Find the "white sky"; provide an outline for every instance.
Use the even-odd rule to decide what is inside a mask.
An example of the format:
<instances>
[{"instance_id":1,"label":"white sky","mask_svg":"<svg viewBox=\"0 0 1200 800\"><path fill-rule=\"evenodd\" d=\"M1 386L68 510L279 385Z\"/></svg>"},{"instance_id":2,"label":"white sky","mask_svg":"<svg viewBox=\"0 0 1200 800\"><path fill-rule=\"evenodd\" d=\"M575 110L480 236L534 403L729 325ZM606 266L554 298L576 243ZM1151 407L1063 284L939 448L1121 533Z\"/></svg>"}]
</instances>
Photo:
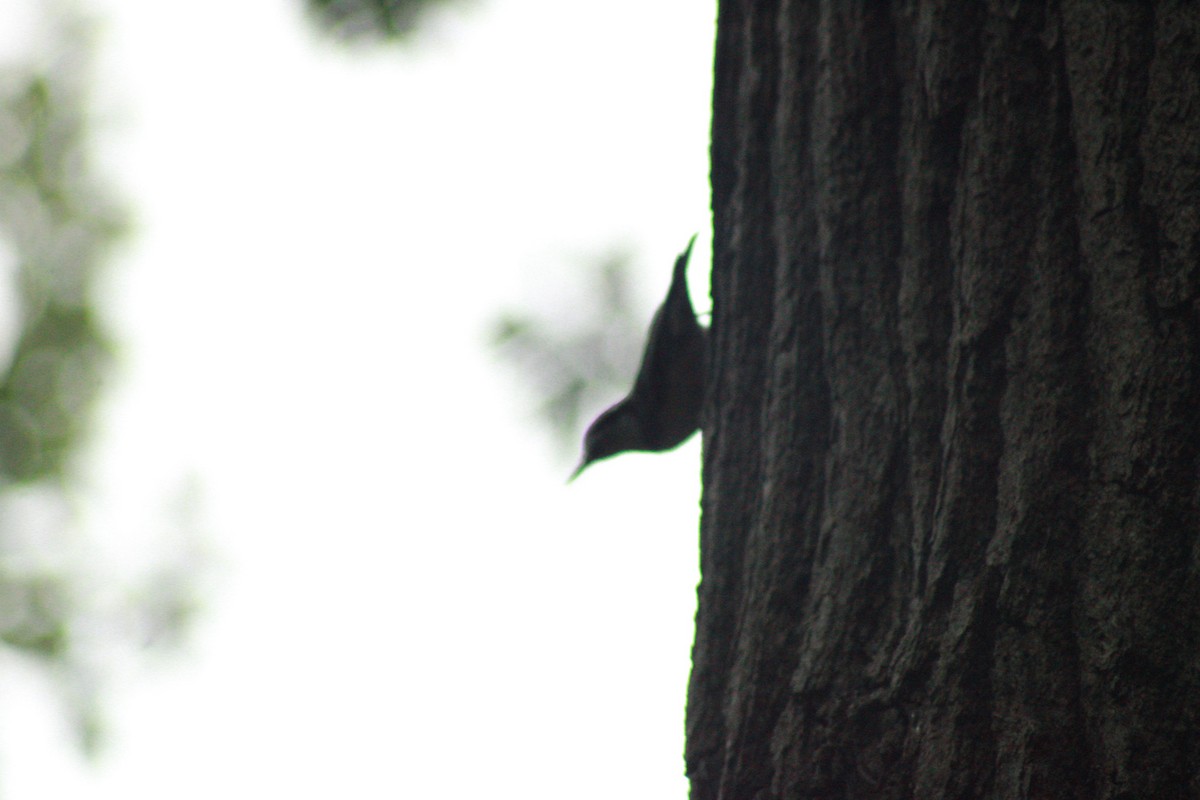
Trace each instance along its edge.
<instances>
[{"instance_id":1,"label":"white sky","mask_svg":"<svg viewBox=\"0 0 1200 800\"><path fill-rule=\"evenodd\" d=\"M111 745L96 766L82 766L40 684L13 664L0 682L0 796L7 799L280 797L443 798L683 798L683 717L697 578L699 441L664 456L631 455L596 466L566 489L564 464L533 420L534 398L486 348L488 323L499 310L550 304L615 244L632 248L647 313L667 284L673 257L708 218L707 156L714 7L682 1L580 4L549 0L482 0L468 12L440 19L413 48L354 54L322 40L306 27L297 0L170 2L159 0L90 0L79 5L99 18L105 165L135 208L137 233L110 268L104 297L123 352L91 463L85 528L121 558L138 559L180 488L195 480L201 521L222 566L188 653L110 694ZM703 232L691 276L697 307L706 308L707 234ZM14 6L0 16L0 55L20 46Z\"/></svg>"}]
</instances>

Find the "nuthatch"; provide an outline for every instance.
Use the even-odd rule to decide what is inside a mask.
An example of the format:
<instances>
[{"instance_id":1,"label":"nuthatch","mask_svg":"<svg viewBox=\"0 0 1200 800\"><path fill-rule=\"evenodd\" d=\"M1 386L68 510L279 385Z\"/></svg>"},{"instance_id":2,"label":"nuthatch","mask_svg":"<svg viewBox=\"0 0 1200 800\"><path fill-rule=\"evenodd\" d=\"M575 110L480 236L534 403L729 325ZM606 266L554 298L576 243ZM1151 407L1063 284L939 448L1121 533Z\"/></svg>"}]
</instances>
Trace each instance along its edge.
<instances>
[{"instance_id":1,"label":"nuthatch","mask_svg":"<svg viewBox=\"0 0 1200 800\"><path fill-rule=\"evenodd\" d=\"M699 426L705 384L707 331L698 322L689 297L685 274L695 235L677 260L667 296L652 320L642 361L632 389L626 397L602 413L590 426L585 434L583 458L571 477L571 481L592 463L626 451L667 451L683 443Z\"/></svg>"}]
</instances>

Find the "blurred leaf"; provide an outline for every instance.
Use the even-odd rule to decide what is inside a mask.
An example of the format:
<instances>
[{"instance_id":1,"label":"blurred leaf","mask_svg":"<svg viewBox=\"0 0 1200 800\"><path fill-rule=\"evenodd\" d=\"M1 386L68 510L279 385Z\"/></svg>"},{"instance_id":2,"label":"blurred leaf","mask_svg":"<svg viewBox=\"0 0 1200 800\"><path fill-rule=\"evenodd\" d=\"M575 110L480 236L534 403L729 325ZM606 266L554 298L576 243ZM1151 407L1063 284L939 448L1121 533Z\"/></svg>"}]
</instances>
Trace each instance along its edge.
<instances>
[{"instance_id":1,"label":"blurred leaf","mask_svg":"<svg viewBox=\"0 0 1200 800\"><path fill-rule=\"evenodd\" d=\"M348 41L373 40L402 40L413 34L428 11L435 7L448 4L450 0L306 0L306 6L311 18L323 29L338 38Z\"/></svg>"},{"instance_id":2,"label":"blurred leaf","mask_svg":"<svg viewBox=\"0 0 1200 800\"><path fill-rule=\"evenodd\" d=\"M112 193L92 169L86 144L87 121L82 83L86 56L82 31L78 26L63 30L62 55L43 72L11 67L0 71L0 118L18 146L10 148L0 170L0 234L10 246L19 307L0 310L16 317L17 340L0 373L0 477L17 482L61 478L70 454L77 448L89 425L91 406L108 362L109 342L95 321L91 293L96 271L125 226L125 214Z\"/></svg>"},{"instance_id":3,"label":"blurred leaf","mask_svg":"<svg viewBox=\"0 0 1200 800\"><path fill-rule=\"evenodd\" d=\"M0 586L0 640L8 645L40 658L50 660L60 659L65 652L69 634L64 620L68 605L65 586L60 578L47 574L26 576L5 575Z\"/></svg>"},{"instance_id":4,"label":"blurred leaf","mask_svg":"<svg viewBox=\"0 0 1200 800\"><path fill-rule=\"evenodd\" d=\"M98 321L93 293L97 273L127 226L125 208L92 163L86 85L90 54L87 24L68 18L53 28L38 66L0 66L0 286L0 329L11 331L0 350L0 643L36 660L54 680L86 752L93 752L103 738L102 698L115 652L138 651L149 644L178 642L197 604L194 588L203 564L191 559L182 570L177 559L162 558L130 589L130 579L107 569L93 544L80 536L75 508L76 458L94 419L94 402L111 365L111 343Z\"/></svg>"}]
</instances>

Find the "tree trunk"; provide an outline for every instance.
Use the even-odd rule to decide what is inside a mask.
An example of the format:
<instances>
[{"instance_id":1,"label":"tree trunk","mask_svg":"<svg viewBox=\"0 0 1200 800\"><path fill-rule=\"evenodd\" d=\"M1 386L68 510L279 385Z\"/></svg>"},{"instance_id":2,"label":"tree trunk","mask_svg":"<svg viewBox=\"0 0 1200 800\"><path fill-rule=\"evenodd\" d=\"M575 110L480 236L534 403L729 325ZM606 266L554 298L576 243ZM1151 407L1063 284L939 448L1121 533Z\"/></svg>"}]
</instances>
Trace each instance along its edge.
<instances>
[{"instance_id":1,"label":"tree trunk","mask_svg":"<svg viewBox=\"0 0 1200 800\"><path fill-rule=\"evenodd\" d=\"M688 713L687 761L694 800L789 798L1171 798L1200 796L1200 68L1200 5L1192 2L1032 2L728 0L719 10L712 154L714 241L712 378L706 411L701 585Z\"/></svg>"}]
</instances>

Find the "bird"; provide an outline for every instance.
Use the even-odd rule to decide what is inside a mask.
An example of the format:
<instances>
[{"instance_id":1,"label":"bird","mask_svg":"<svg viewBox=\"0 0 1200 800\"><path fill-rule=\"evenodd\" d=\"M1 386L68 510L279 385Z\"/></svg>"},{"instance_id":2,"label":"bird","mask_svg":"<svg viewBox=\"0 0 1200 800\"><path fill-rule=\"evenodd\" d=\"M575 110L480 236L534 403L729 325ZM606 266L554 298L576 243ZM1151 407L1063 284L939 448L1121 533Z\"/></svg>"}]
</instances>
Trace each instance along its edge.
<instances>
[{"instance_id":1,"label":"bird","mask_svg":"<svg viewBox=\"0 0 1200 800\"><path fill-rule=\"evenodd\" d=\"M686 248L677 258L667 296L652 318L640 366L631 390L624 398L603 412L594 420L585 433L582 459L567 482L572 481L593 463L627 451L663 452L679 446L699 428L706 379L708 331L699 323L690 300L686 282L686 270L695 239L693 235Z\"/></svg>"}]
</instances>

